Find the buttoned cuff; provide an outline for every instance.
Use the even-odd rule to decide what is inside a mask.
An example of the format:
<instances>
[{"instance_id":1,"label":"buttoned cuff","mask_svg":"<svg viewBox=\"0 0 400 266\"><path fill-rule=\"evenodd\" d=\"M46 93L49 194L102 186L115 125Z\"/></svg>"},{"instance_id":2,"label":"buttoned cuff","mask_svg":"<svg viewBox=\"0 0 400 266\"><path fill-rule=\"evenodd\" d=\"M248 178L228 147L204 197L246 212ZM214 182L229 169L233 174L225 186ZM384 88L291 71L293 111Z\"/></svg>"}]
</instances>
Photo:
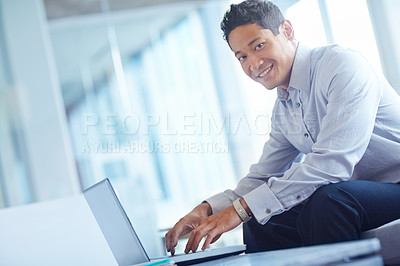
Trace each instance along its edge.
<instances>
[{"instance_id":1,"label":"buttoned cuff","mask_svg":"<svg viewBox=\"0 0 400 266\"><path fill-rule=\"evenodd\" d=\"M275 196L267 184L263 184L245 195L243 197L246 203L250 209L253 215L258 222L263 225L273 216L281 213L285 210L280 202Z\"/></svg>"},{"instance_id":2,"label":"buttoned cuff","mask_svg":"<svg viewBox=\"0 0 400 266\"><path fill-rule=\"evenodd\" d=\"M224 193L225 192L221 192L205 200L206 202L210 204L212 211L213 215L214 214L232 205L232 201L230 201Z\"/></svg>"}]
</instances>

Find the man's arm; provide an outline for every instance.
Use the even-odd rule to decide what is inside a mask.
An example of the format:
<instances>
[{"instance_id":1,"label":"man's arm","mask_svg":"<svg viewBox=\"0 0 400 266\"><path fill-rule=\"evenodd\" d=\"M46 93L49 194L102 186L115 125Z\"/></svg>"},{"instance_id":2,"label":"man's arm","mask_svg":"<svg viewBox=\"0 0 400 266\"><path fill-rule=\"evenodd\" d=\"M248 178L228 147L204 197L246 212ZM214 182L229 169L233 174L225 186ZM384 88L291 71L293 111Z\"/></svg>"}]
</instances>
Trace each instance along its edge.
<instances>
[{"instance_id":1,"label":"man's arm","mask_svg":"<svg viewBox=\"0 0 400 266\"><path fill-rule=\"evenodd\" d=\"M283 176L285 171L289 169L294 162L300 162L303 156L282 134L276 132L272 132L268 140L264 145L263 152L257 164L253 164L250 169L250 173L239 181L237 187L233 190L227 190L217 194L205 200L211 205L214 214L232 205L233 201L242 197L258 187L266 183L272 177L279 177Z\"/></svg>"},{"instance_id":2,"label":"man's arm","mask_svg":"<svg viewBox=\"0 0 400 266\"><path fill-rule=\"evenodd\" d=\"M269 140L265 143L262 156L259 163L252 166L252 168L256 168L260 166L260 162L269 161L268 165L263 164L259 175L250 174L240 180L235 190L227 190L211 197L206 200L206 203L202 203L181 219L176 224L166 235L165 238L167 251L174 254L178 239L192 232L186 247L185 252L196 251L201 238L207 235L207 237L202 248L204 249L217 240L221 234L234 228L241 223L241 219L235 210L232 205L233 201L241 197L254 189L267 182L270 177L275 176L282 176L284 172L289 168L294 161L298 160L301 156L300 152L293 147L282 134L271 134ZM251 212L243 198L240 202L249 215Z\"/></svg>"}]
</instances>

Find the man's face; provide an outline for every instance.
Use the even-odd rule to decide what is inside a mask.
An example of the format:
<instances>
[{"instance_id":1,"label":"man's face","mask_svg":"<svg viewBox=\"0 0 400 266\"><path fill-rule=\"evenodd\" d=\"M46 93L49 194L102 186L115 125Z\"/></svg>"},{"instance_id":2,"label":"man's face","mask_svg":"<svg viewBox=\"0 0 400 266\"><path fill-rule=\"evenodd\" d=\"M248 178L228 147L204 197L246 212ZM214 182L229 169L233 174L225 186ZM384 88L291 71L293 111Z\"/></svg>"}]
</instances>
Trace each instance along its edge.
<instances>
[{"instance_id":1,"label":"man's face","mask_svg":"<svg viewBox=\"0 0 400 266\"><path fill-rule=\"evenodd\" d=\"M243 70L249 77L258 82L268 89L272 89L278 86L280 86L286 89L288 88L292 66L296 50L296 46L290 22L286 21L280 26L280 33L276 36L268 29L263 29L256 23L240 26L234 29L229 35L228 40L230 47L241 64Z\"/></svg>"}]
</instances>

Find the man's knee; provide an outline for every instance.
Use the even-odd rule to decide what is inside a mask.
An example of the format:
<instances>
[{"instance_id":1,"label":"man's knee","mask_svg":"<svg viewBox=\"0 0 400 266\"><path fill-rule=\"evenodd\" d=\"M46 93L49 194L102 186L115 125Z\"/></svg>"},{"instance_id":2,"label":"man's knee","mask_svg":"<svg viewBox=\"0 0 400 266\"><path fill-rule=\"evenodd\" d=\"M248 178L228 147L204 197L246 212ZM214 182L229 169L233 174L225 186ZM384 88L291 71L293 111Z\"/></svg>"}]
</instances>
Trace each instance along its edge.
<instances>
[{"instance_id":1,"label":"man's knee","mask_svg":"<svg viewBox=\"0 0 400 266\"><path fill-rule=\"evenodd\" d=\"M269 245L274 242L272 238L274 234L273 226L269 224L263 225L259 224L254 218L248 222L243 224L243 240L247 247L247 253L251 253L256 252L267 250L271 250Z\"/></svg>"},{"instance_id":2,"label":"man's knee","mask_svg":"<svg viewBox=\"0 0 400 266\"><path fill-rule=\"evenodd\" d=\"M253 219L243 225L243 229L244 241L247 245L248 252L252 252L266 250L271 250L283 248L288 248L298 246L302 243L297 232L297 228L296 223L298 215L301 211L303 204L300 205L296 206L290 210L273 217L264 225L259 224L255 219Z\"/></svg>"}]
</instances>

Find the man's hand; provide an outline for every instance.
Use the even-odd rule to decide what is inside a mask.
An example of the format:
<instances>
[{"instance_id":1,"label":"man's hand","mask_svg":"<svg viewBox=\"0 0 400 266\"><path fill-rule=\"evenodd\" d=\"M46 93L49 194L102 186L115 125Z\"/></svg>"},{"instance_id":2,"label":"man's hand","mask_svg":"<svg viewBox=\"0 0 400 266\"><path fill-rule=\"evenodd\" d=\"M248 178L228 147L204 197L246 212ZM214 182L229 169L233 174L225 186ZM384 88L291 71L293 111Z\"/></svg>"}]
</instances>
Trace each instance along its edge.
<instances>
[{"instance_id":1,"label":"man's hand","mask_svg":"<svg viewBox=\"0 0 400 266\"><path fill-rule=\"evenodd\" d=\"M206 218L212 214L211 206L207 203L201 203L188 214L179 220L175 225L165 236L165 242L167 251L174 255L176 246L179 238L183 237L189 233L201 224Z\"/></svg>"},{"instance_id":2,"label":"man's hand","mask_svg":"<svg viewBox=\"0 0 400 266\"><path fill-rule=\"evenodd\" d=\"M242 221L233 206L230 206L219 212L206 218L202 223L193 230L186 246L185 253L189 253L191 249L194 253L196 251L201 240L205 236L207 237L201 249L204 250L211 244L218 240L221 235L226 232L238 226Z\"/></svg>"}]
</instances>

